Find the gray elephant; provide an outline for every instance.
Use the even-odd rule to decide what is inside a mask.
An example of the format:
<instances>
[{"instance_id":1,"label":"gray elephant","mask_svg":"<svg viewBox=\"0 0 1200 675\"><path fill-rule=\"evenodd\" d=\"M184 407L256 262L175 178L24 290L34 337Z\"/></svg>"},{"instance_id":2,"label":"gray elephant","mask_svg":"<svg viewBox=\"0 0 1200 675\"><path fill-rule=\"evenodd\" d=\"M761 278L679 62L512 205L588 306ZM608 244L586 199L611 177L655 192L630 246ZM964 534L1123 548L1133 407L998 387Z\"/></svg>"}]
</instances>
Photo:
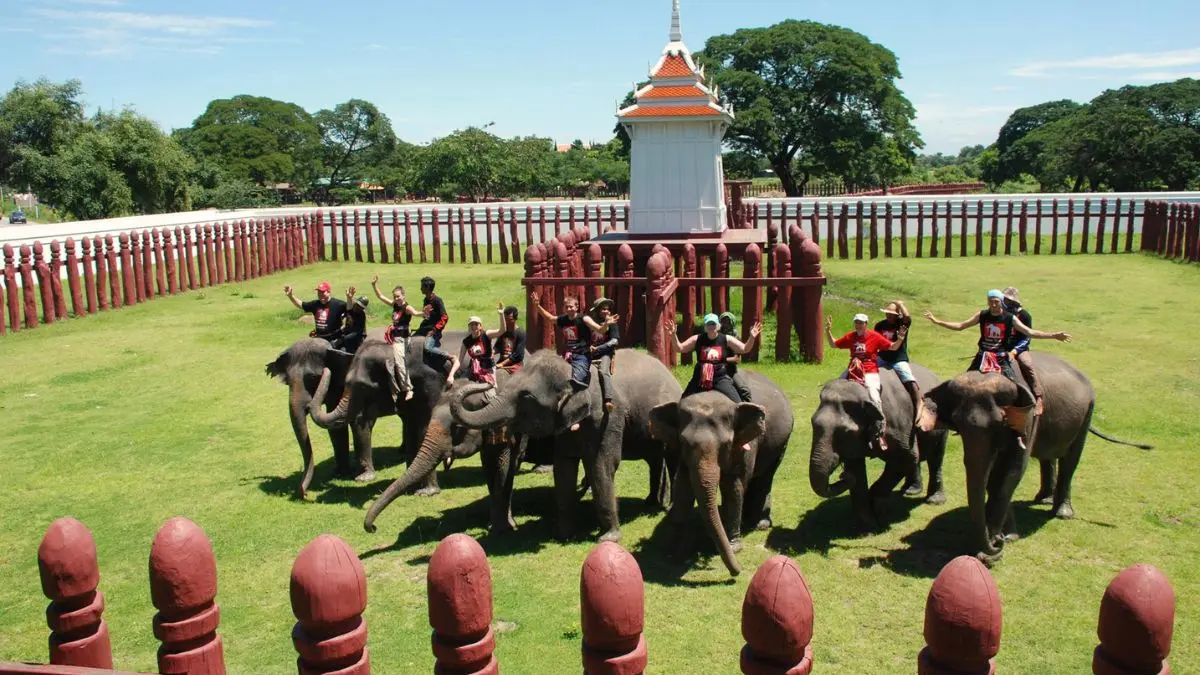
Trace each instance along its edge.
<instances>
[{"instance_id":1,"label":"gray elephant","mask_svg":"<svg viewBox=\"0 0 1200 675\"><path fill-rule=\"evenodd\" d=\"M471 428L484 429L507 425L510 433L533 439L553 437L553 462L559 538L572 536L574 508L579 497L577 490L579 461L583 459L602 532L601 541L619 541L620 535L614 479L621 459L642 459L650 465L650 503L662 507L666 502L670 472L662 443L651 438L649 430L649 411L659 404L679 400L683 389L669 370L656 358L628 348L616 351L612 378L612 411L606 410L599 387L599 378L593 373L587 389L575 393L571 383L571 365L552 350L541 350L527 356L522 370L511 377L497 398L479 410L469 410L464 401L474 388L468 386L450 397L452 415L457 422ZM500 499L511 500L511 489ZM507 512L508 503L497 508Z\"/></svg>"},{"instance_id":2,"label":"gray elephant","mask_svg":"<svg viewBox=\"0 0 1200 675\"><path fill-rule=\"evenodd\" d=\"M669 519L675 526L685 526L694 501L698 500L709 533L731 575L738 576L740 567L735 554L742 549L741 534L743 529L765 529L771 526L771 492L774 476L783 458L793 429L794 417L790 402L782 390L765 376L757 372L743 371L741 375L750 390L753 403L734 403L724 393L709 391L657 406L650 412L653 435L678 453L678 475L674 477ZM721 497L720 516L717 504L718 485ZM748 442L749 452L742 449Z\"/></svg>"},{"instance_id":3,"label":"gray elephant","mask_svg":"<svg viewBox=\"0 0 1200 675\"><path fill-rule=\"evenodd\" d=\"M919 461L927 462L930 474L926 504L941 504L945 501L942 478L942 467L948 433L943 429L920 430L915 428L915 412L912 399L893 370L881 369L881 397L886 425L887 452L880 454L870 442L869 431L879 420L879 408L871 403L867 388L859 383L841 378L829 381L822 387L818 407L811 416L812 434L809 473L810 485L814 493L823 498L834 497L849 489L858 527L867 530L878 528L877 506L879 501L894 489L902 478L919 472ZM910 362L910 367L921 389L928 392L941 381L923 365ZM885 462L884 471L868 489L865 460L869 457L880 458ZM831 485L831 474L840 464L845 468L841 478Z\"/></svg>"},{"instance_id":4,"label":"gray elephant","mask_svg":"<svg viewBox=\"0 0 1200 675\"><path fill-rule=\"evenodd\" d=\"M364 530L372 533L376 531L375 521L379 515L395 498L416 486L424 484L440 463L448 468L456 460L468 458L482 451L482 459L490 491L494 489L497 479L503 484L508 478L499 471L498 466L502 460L507 466L512 440L504 427L488 430L471 429L455 423L450 412L449 397L473 383L462 377L454 381L451 389L444 393L435 407L418 451L403 475L390 484L370 508L364 519ZM464 398L464 406L470 410L477 410L487 403L485 391L474 388L472 393ZM493 527L500 523L506 526L512 526L511 512L505 512L502 517L493 513ZM502 387L510 375L504 369L496 369L497 388Z\"/></svg>"},{"instance_id":5,"label":"gray elephant","mask_svg":"<svg viewBox=\"0 0 1200 675\"><path fill-rule=\"evenodd\" d=\"M301 451L303 462L303 475L297 490L298 497L304 500L313 477L314 469L313 449L308 426L309 405L324 405L327 410L335 407L342 394L345 376L352 358L350 354L333 348L324 339L304 338L295 342L265 367L266 374L283 382L288 388L288 411L294 434ZM334 452L337 475L347 478L355 476L356 472L351 463L349 444L349 428L344 426L327 430ZM359 472L371 466L370 430L358 424L350 425L354 432L355 459ZM319 398L315 397L324 372L328 372L327 385Z\"/></svg>"},{"instance_id":6,"label":"gray elephant","mask_svg":"<svg viewBox=\"0 0 1200 675\"><path fill-rule=\"evenodd\" d=\"M368 333L368 337L357 350L346 371L343 390L336 406L328 412L322 411L314 400L309 409L313 421L323 428L334 429L349 425L372 429L377 419L385 415L398 414L403 422L403 458L410 464L426 433L433 409L448 385L449 368L442 359L424 349L424 337L410 337L407 353L407 366L414 397L397 405L392 399L390 386L391 346L382 339L382 328ZM368 430L365 446L360 451L365 458L360 464L362 471L354 480L361 482L372 481L376 474L371 459L370 436ZM323 400L326 387L332 385L333 375L331 369L322 374L316 396ZM430 473L421 487L422 494L437 493L436 473Z\"/></svg>"},{"instance_id":7,"label":"gray elephant","mask_svg":"<svg viewBox=\"0 0 1200 675\"><path fill-rule=\"evenodd\" d=\"M1034 501L1051 503L1053 516L1070 519L1074 514L1071 502L1071 483L1089 432L1115 443L1148 449L1152 446L1119 440L1097 431L1091 423L1095 405L1095 390L1086 375L1059 357L1047 353L1031 352L1044 391L1043 412L1028 439L1026 450L1019 442L1017 429L1027 430L1026 414L1035 404L1029 389L998 373L965 372L927 391L921 428L946 428L956 431L963 440L969 510L979 560L990 566L1001 558L1004 542L1017 539L1011 500L1032 455L1041 464L1041 487Z\"/></svg>"}]
</instances>

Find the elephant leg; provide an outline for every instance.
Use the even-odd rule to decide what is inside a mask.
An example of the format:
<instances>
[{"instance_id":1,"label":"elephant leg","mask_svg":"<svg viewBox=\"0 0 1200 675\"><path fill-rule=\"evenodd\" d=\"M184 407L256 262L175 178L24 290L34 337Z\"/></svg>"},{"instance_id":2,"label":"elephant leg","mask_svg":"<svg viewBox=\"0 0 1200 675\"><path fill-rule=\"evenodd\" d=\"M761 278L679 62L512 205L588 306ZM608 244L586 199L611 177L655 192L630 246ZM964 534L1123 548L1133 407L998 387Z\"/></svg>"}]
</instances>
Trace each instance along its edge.
<instances>
[{"instance_id":1,"label":"elephant leg","mask_svg":"<svg viewBox=\"0 0 1200 675\"><path fill-rule=\"evenodd\" d=\"M987 511L988 501L987 487L996 457L995 453L988 440L973 443L984 446L982 449L964 449L964 461L967 479L968 508L977 550L976 557L989 567L1001 558L1001 550L995 546L988 525Z\"/></svg>"},{"instance_id":2,"label":"elephant leg","mask_svg":"<svg viewBox=\"0 0 1200 675\"><path fill-rule=\"evenodd\" d=\"M946 500L943 484L943 465L945 454L945 436L940 441L931 439L926 443L921 444L923 458L926 462L929 474L929 482L927 495L924 501L930 505L943 505Z\"/></svg>"},{"instance_id":3,"label":"elephant leg","mask_svg":"<svg viewBox=\"0 0 1200 675\"><path fill-rule=\"evenodd\" d=\"M602 441L601 446L589 463L591 467L592 496L601 530L600 542L608 541L619 542L621 536L615 487L615 476L621 457L620 434L616 434L616 442ZM585 452L585 457L592 454Z\"/></svg>"},{"instance_id":4,"label":"elephant leg","mask_svg":"<svg viewBox=\"0 0 1200 675\"><path fill-rule=\"evenodd\" d=\"M1018 447L1014 436L1007 450L997 457L989 483L988 515L990 527L994 538L1001 542L1014 540L1018 538L1015 527L1015 520L1012 513L1012 498L1028 464L1029 454Z\"/></svg>"},{"instance_id":5,"label":"elephant leg","mask_svg":"<svg viewBox=\"0 0 1200 675\"><path fill-rule=\"evenodd\" d=\"M649 468L649 493L644 501L647 507L654 510L660 510L666 507L667 499L667 474L664 456L655 452L647 461Z\"/></svg>"},{"instance_id":6,"label":"elephant leg","mask_svg":"<svg viewBox=\"0 0 1200 675\"><path fill-rule=\"evenodd\" d=\"M506 533L515 530L516 525L511 512L511 504L515 451L509 443L495 445L487 444L481 450L481 460L487 479L490 501L491 533Z\"/></svg>"},{"instance_id":7,"label":"elephant leg","mask_svg":"<svg viewBox=\"0 0 1200 675\"><path fill-rule=\"evenodd\" d=\"M1040 484L1039 489L1034 498L1034 503L1044 504L1048 505L1052 503L1055 495L1056 467L1054 460L1049 460L1039 459L1040 475Z\"/></svg>"},{"instance_id":8,"label":"elephant leg","mask_svg":"<svg viewBox=\"0 0 1200 675\"><path fill-rule=\"evenodd\" d=\"M1053 498L1052 513L1056 518L1067 519L1073 518L1075 514L1071 502L1071 487L1074 473L1081 459L1082 452L1087 439L1087 430L1090 426L1092 416L1093 406L1089 406L1089 410L1079 432L1066 453L1058 460L1058 476Z\"/></svg>"},{"instance_id":9,"label":"elephant leg","mask_svg":"<svg viewBox=\"0 0 1200 675\"><path fill-rule=\"evenodd\" d=\"M677 465L677 470L683 469L683 476L677 473L671 481L671 506L667 513L667 522L671 525L668 531L667 550L669 555L680 556L691 550L693 543L693 533L689 525L692 513L692 509L696 503L696 495L692 488L692 479L687 474L687 469L681 465Z\"/></svg>"},{"instance_id":10,"label":"elephant leg","mask_svg":"<svg viewBox=\"0 0 1200 675\"><path fill-rule=\"evenodd\" d=\"M761 530L768 529L772 526L771 505L771 493L774 477L782 460L782 453L769 468L759 471L750 478L746 488L743 504L742 526L744 530Z\"/></svg>"},{"instance_id":11,"label":"elephant leg","mask_svg":"<svg viewBox=\"0 0 1200 675\"><path fill-rule=\"evenodd\" d=\"M913 465L911 469L905 477L902 491L905 496L912 497L920 496L924 489L923 478L919 461Z\"/></svg>"},{"instance_id":12,"label":"elephant leg","mask_svg":"<svg viewBox=\"0 0 1200 675\"><path fill-rule=\"evenodd\" d=\"M296 493L300 499L304 499L312 479L314 468L313 450L307 422L307 409L309 401L303 395L303 390L299 389L300 396L294 391L289 403L289 415L293 430L302 455L303 467L303 474Z\"/></svg>"},{"instance_id":13,"label":"elephant leg","mask_svg":"<svg viewBox=\"0 0 1200 675\"><path fill-rule=\"evenodd\" d=\"M556 447L553 462L554 490L556 498L558 522L558 539L563 540L569 539L574 531L574 514L577 498L575 487L578 478L579 458L566 455L562 447Z\"/></svg>"},{"instance_id":14,"label":"elephant leg","mask_svg":"<svg viewBox=\"0 0 1200 675\"><path fill-rule=\"evenodd\" d=\"M359 482L368 482L374 480L376 475L373 463L372 437L375 420L371 420L351 425L355 445L357 464L357 474L353 480Z\"/></svg>"},{"instance_id":15,"label":"elephant leg","mask_svg":"<svg viewBox=\"0 0 1200 675\"><path fill-rule=\"evenodd\" d=\"M746 482L744 474L723 474L720 482L721 500L720 511L725 531L734 552L740 552L743 548L743 543L741 537L741 526L746 488Z\"/></svg>"},{"instance_id":16,"label":"elephant leg","mask_svg":"<svg viewBox=\"0 0 1200 675\"><path fill-rule=\"evenodd\" d=\"M349 479L355 475L351 465L350 438L350 429L346 427L327 430L333 448L337 475ZM355 444L355 455L359 454L361 450L359 445L360 441L356 436L354 440Z\"/></svg>"},{"instance_id":17,"label":"elephant leg","mask_svg":"<svg viewBox=\"0 0 1200 675\"><path fill-rule=\"evenodd\" d=\"M851 503L855 514L856 526L861 530L866 532L875 531L878 527L878 521L872 501L870 490L866 481L866 466L864 458L860 457L846 460L843 465L844 472L853 478L853 482L850 488Z\"/></svg>"}]
</instances>

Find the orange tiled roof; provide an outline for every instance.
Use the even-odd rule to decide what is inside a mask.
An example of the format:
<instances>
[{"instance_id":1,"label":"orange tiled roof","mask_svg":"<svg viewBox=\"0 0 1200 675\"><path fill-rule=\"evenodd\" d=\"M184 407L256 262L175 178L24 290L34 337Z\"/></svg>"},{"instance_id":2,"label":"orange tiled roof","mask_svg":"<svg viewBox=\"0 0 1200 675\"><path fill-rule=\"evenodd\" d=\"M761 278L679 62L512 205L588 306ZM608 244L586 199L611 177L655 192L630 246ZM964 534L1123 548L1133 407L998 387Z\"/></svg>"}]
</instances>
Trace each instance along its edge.
<instances>
[{"instance_id":1,"label":"orange tiled roof","mask_svg":"<svg viewBox=\"0 0 1200 675\"><path fill-rule=\"evenodd\" d=\"M695 74L687 64L683 57L677 54L672 54L667 56L658 70L652 73L652 77L668 78L671 77L685 77L694 76Z\"/></svg>"},{"instance_id":2,"label":"orange tiled roof","mask_svg":"<svg viewBox=\"0 0 1200 675\"><path fill-rule=\"evenodd\" d=\"M708 116L721 116L720 112L708 106L702 105L684 105L678 106L640 107L621 116L628 117L668 117L679 116L683 117Z\"/></svg>"},{"instance_id":3,"label":"orange tiled roof","mask_svg":"<svg viewBox=\"0 0 1200 675\"><path fill-rule=\"evenodd\" d=\"M706 97L708 96L697 87L693 85L687 86L672 86L654 87L649 91L637 98L641 99L672 98L683 98Z\"/></svg>"}]
</instances>

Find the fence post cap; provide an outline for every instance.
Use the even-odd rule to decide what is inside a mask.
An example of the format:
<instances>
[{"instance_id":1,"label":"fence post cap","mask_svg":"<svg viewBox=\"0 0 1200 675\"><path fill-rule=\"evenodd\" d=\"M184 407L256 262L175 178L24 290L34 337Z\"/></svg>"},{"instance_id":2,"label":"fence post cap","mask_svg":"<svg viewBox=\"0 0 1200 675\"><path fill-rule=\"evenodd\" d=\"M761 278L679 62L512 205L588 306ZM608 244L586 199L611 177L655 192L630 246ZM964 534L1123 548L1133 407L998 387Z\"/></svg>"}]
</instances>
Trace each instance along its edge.
<instances>
[{"instance_id":1,"label":"fence post cap","mask_svg":"<svg viewBox=\"0 0 1200 675\"><path fill-rule=\"evenodd\" d=\"M365 573L361 561L345 541L331 534L321 534L312 540L299 552L292 566L290 581L290 599L294 616L302 623L332 624L345 621L360 615L366 609L367 597Z\"/></svg>"},{"instance_id":2,"label":"fence post cap","mask_svg":"<svg viewBox=\"0 0 1200 675\"><path fill-rule=\"evenodd\" d=\"M217 570L211 542L201 527L185 517L173 517L165 522L158 531L152 544L149 561L152 604L162 612L201 607L215 599L217 588Z\"/></svg>"},{"instance_id":3,"label":"fence post cap","mask_svg":"<svg viewBox=\"0 0 1200 675\"><path fill-rule=\"evenodd\" d=\"M438 545L429 562L427 570L427 590L429 621L433 630L441 636L454 638L474 635L488 631L493 618L492 587L490 568L485 551L475 539L466 534L456 533L445 537Z\"/></svg>"},{"instance_id":4,"label":"fence post cap","mask_svg":"<svg viewBox=\"0 0 1200 675\"><path fill-rule=\"evenodd\" d=\"M615 542L602 542L589 553L584 562L581 572L580 589L582 614L581 623L585 646L602 650L619 650L632 640L636 641L644 629L644 589L642 573L636 561L628 551Z\"/></svg>"},{"instance_id":5,"label":"fence post cap","mask_svg":"<svg viewBox=\"0 0 1200 675\"><path fill-rule=\"evenodd\" d=\"M1157 672L1170 653L1175 611L1175 595L1167 576L1153 565L1137 564L1122 570L1107 587L1100 604L1097 634L1101 644L1096 649L1095 659L1123 664L1133 672Z\"/></svg>"},{"instance_id":6,"label":"fence post cap","mask_svg":"<svg viewBox=\"0 0 1200 675\"><path fill-rule=\"evenodd\" d=\"M96 547L91 531L79 520L69 516L57 519L48 528L38 548L38 560L42 589L45 596L53 601L59 601L83 595L96 589L99 582L99 572Z\"/></svg>"},{"instance_id":7,"label":"fence post cap","mask_svg":"<svg viewBox=\"0 0 1200 675\"><path fill-rule=\"evenodd\" d=\"M961 555L949 562L939 573L928 594L924 622L924 635L927 645L920 658L930 660L947 668L965 670L979 668L990 661L999 651L1002 624L1002 613L1000 597L992 576L982 562L971 556Z\"/></svg>"},{"instance_id":8,"label":"fence post cap","mask_svg":"<svg viewBox=\"0 0 1200 675\"><path fill-rule=\"evenodd\" d=\"M783 555L776 555L764 562L755 573L747 588L742 606L741 629L748 650L755 656L788 665L799 664L811 655L814 615L811 593L801 571L793 560ZM750 655L743 653L743 659Z\"/></svg>"}]
</instances>

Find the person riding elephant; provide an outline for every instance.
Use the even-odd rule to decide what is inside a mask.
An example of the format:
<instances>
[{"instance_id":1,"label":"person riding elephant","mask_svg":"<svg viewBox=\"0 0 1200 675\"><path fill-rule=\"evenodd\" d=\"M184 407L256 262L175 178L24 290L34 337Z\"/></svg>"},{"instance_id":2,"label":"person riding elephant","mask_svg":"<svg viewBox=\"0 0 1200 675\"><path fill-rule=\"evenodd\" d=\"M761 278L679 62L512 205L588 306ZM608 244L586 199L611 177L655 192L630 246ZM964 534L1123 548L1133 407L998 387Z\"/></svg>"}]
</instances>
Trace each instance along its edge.
<instances>
[{"instance_id":1,"label":"person riding elephant","mask_svg":"<svg viewBox=\"0 0 1200 675\"><path fill-rule=\"evenodd\" d=\"M613 314L615 303L610 299L602 297L595 300L591 308L592 320L599 326L599 330L590 330L589 360L596 368L599 377L602 396L606 410L613 410L611 376L613 368L612 358L619 343L618 317Z\"/></svg>"},{"instance_id":2,"label":"person riding elephant","mask_svg":"<svg viewBox=\"0 0 1200 675\"><path fill-rule=\"evenodd\" d=\"M726 359L726 369L740 398L744 402L752 402L752 393L743 376L738 366L741 359L741 354L733 354ZM737 336L736 327L736 318L733 313L726 311L719 315L720 332L728 336ZM746 351L753 350L757 335L751 335L750 340L746 342Z\"/></svg>"},{"instance_id":3,"label":"person riding elephant","mask_svg":"<svg viewBox=\"0 0 1200 675\"><path fill-rule=\"evenodd\" d=\"M497 311L501 316L501 325L499 329L488 330L488 336L493 340L495 355L496 367L511 372L519 371L522 367L526 351L526 337L524 329L518 325L519 312L515 306L505 306L498 302Z\"/></svg>"},{"instance_id":4,"label":"person riding elephant","mask_svg":"<svg viewBox=\"0 0 1200 675\"><path fill-rule=\"evenodd\" d=\"M827 317L825 334L828 345L832 348L847 349L851 352L848 366L842 374L842 379L853 379L862 383L866 388L872 403L878 410L878 414L874 415L875 425L871 431L872 442L878 446L879 453L887 451L886 426L887 417L884 413L881 395L881 384L878 364L876 359L878 352L896 350L902 346L907 333L907 328L902 326L897 331L897 339L893 341L887 339L878 333L867 328L868 316L860 313L853 316L854 330L835 340L832 333L832 317Z\"/></svg>"},{"instance_id":5,"label":"person riding elephant","mask_svg":"<svg viewBox=\"0 0 1200 675\"><path fill-rule=\"evenodd\" d=\"M355 353L365 339L367 331L367 322L366 309L369 303L368 299L364 296L354 297L355 288L351 287L347 295L348 309L345 315L343 326L332 344L337 348L351 354Z\"/></svg>"},{"instance_id":6,"label":"person riding elephant","mask_svg":"<svg viewBox=\"0 0 1200 675\"><path fill-rule=\"evenodd\" d=\"M1040 375L1045 395L1043 415L1027 450L1020 446L1006 417L1009 410L1032 406L1029 390L995 371L986 373L972 369L926 391L925 408L920 424L922 429L944 428L958 433L962 439L972 537L980 560L989 566L1000 560L1005 543L1018 538L1011 501L1031 457L1040 461L1041 483L1034 502L1050 503L1055 518L1072 519L1071 484L1089 433L1118 444L1150 449L1149 445L1121 441L1097 430L1091 423L1096 403L1095 391L1087 376L1062 358L1041 352L1031 355Z\"/></svg>"},{"instance_id":7,"label":"person riding elephant","mask_svg":"<svg viewBox=\"0 0 1200 675\"><path fill-rule=\"evenodd\" d=\"M309 336L332 342L340 332L347 309L346 303L339 299L332 297L332 288L329 282L321 281L315 288L317 295L316 299L301 303L295 296L293 287L289 285L283 289L285 295L293 305L305 312L313 315L314 327Z\"/></svg>"},{"instance_id":8,"label":"person riding elephant","mask_svg":"<svg viewBox=\"0 0 1200 675\"><path fill-rule=\"evenodd\" d=\"M385 339L392 347L392 374L390 381L393 397L398 403L401 396L406 401L411 400L413 393L406 366L408 343L412 335L411 326L411 317L420 315L419 311L407 302L404 287L399 285L393 287L391 299L385 297L378 288L378 275L374 275L371 282L373 290L380 301L392 305L391 327L385 334Z\"/></svg>"},{"instance_id":9,"label":"person riding elephant","mask_svg":"<svg viewBox=\"0 0 1200 675\"><path fill-rule=\"evenodd\" d=\"M824 499L837 496L849 489L856 525L860 530L871 531L879 527L878 505L897 485L902 478L919 471L919 462L926 462L930 474L926 504L940 505L945 502L942 469L948 432L943 429L920 430L915 423L914 407L895 371L880 372L882 408L876 405L866 388L859 383L839 377L825 383L820 390L818 404L811 416L812 431L809 470L810 487L817 496ZM911 373L926 392L939 383L939 379L925 366L910 362ZM884 460L884 471L869 487L865 463L869 457ZM882 452L874 442L875 429L882 425L886 429L888 451ZM832 473L840 466L844 469L841 477L831 484Z\"/></svg>"},{"instance_id":10,"label":"person riding elephant","mask_svg":"<svg viewBox=\"0 0 1200 675\"><path fill-rule=\"evenodd\" d=\"M1009 354L1010 360L1015 360L1021 373L1034 396L1035 404L1033 412L1033 416L1041 416L1043 409L1044 393L1029 351L1031 341L1029 337L1013 331L1005 347ZM1003 290L1002 306L1004 310L1012 314L1022 323L1030 328L1034 327L1031 314L1021 303L1018 289L1010 286Z\"/></svg>"},{"instance_id":11,"label":"person riding elephant","mask_svg":"<svg viewBox=\"0 0 1200 675\"><path fill-rule=\"evenodd\" d=\"M666 326L670 339L666 342L681 354L697 351L697 358L690 381L682 393L681 398L707 391L717 391L736 403L744 402L734 385L728 370L728 360L729 356L745 354L750 347L735 337L719 332L719 317L710 313L703 318L704 332L695 334L680 342L676 333L676 328L673 318L668 317ZM761 323L756 322L751 329L752 343L762 331ZM748 444L743 450L749 451Z\"/></svg>"},{"instance_id":12,"label":"person riding elephant","mask_svg":"<svg viewBox=\"0 0 1200 675\"><path fill-rule=\"evenodd\" d=\"M699 502L707 530L730 574L737 577L741 570L735 554L742 549L742 529L768 529L771 525L771 495L773 480L784 456L794 425L792 406L786 395L776 384L760 373L748 372L743 375L756 403L734 403L720 392L708 391L657 406L650 413L652 434L670 447L678 448L679 460L668 518L674 527L685 528L694 500ZM717 503L718 487L721 495L720 514Z\"/></svg>"},{"instance_id":13,"label":"person riding elephant","mask_svg":"<svg viewBox=\"0 0 1200 675\"><path fill-rule=\"evenodd\" d=\"M535 440L553 437L554 488L557 502L559 538L567 538L573 533L579 462L584 461L604 542L621 538L614 479L621 460L644 459L650 466L650 504L665 506L670 471L664 446L649 434L649 411L658 404L678 400L681 390L677 380L657 358L631 349L617 350L615 358L621 365L613 375L613 410L606 410L596 380L591 381L585 391L574 391L572 365L548 348L528 355L520 372L512 374L495 399L479 410L469 410L464 399L486 385L470 385L448 396L454 421L469 428L486 429L507 425L509 433ZM499 496L504 500L511 500L511 493ZM570 430L580 424L578 432Z\"/></svg>"}]
</instances>

